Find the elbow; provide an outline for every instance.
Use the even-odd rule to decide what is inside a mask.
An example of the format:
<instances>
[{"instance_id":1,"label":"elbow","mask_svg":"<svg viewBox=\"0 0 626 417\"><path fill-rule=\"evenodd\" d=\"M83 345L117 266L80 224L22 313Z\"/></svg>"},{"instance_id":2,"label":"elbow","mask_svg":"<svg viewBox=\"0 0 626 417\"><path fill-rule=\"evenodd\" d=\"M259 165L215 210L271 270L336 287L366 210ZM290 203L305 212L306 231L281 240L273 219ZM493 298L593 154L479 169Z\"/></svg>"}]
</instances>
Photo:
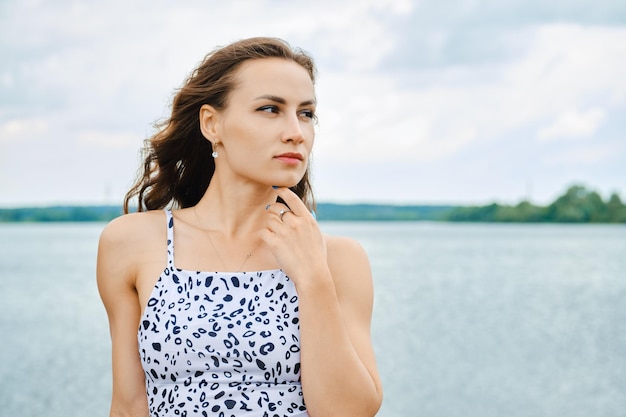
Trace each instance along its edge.
<instances>
[{"instance_id":1,"label":"elbow","mask_svg":"<svg viewBox=\"0 0 626 417\"><path fill-rule=\"evenodd\" d=\"M353 416L373 417L376 415L382 405L383 399L383 392L382 387L379 383L375 384L373 392L365 398L361 399L362 409L356 414Z\"/></svg>"},{"instance_id":2,"label":"elbow","mask_svg":"<svg viewBox=\"0 0 626 417\"><path fill-rule=\"evenodd\" d=\"M383 398L382 391L378 390L376 393L366 396L362 396L352 401L343 401L337 404L325 404L317 406L307 406L307 411L310 417L333 417L337 416L354 417L374 417L381 407Z\"/></svg>"},{"instance_id":3,"label":"elbow","mask_svg":"<svg viewBox=\"0 0 626 417\"><path fill-rule=\"evenodd\" d=\"M381 405L382 407L383 395L382 390L379 389L369 400L370 400L367 405L367 409L363 411L362 416L367 417L374 417L380 409Z\"/></svg>"},{"instance_id":4,"label":"elbow","mask_svg":"<svg viewBox=\"0 0 626 417\"><path fill-rule=\"evenodd\" d=\"M383 399L383 394L384 393L380 392L377 397L376 403L374 409L372 416L374 416L380 409L382 405Z\"/></svg>"},{"instance_id":5,"label":"elbow","mask_svg":"<svg viewBox=\"0 0 626 417\"><path fill-rule=\"evenodd\" d=\"M356 417L374 417L380 409L383 399L382 387L376 387L375 392L363 399L361 401L360 407L356 410L354 410L354 414L345 414L348 415L353 415Z\"/></svg>"}]
</instances>

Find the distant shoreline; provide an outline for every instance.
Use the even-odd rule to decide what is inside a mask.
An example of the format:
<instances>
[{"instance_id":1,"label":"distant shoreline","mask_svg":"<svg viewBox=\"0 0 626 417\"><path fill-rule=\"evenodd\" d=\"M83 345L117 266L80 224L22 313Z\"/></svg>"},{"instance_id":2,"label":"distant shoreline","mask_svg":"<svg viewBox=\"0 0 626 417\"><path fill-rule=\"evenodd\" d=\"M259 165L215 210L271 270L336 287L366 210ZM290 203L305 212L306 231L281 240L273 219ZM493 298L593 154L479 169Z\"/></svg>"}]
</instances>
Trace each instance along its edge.
<instances>
[{"instance_id":1,"label":"distant shoreline","mask_svg":"<svg viewBox=\"0 0 626 417\"><path fill-rule=\"evenodd\" d=\"M323 221L444 221L445 217L456 206L406 206L367 204L349 204L317 203L316 219ZM118 206L108 205L98 206L60 206L9 208L0 208L0 223L35 222L39 223L52 222L107 222L123 214L122 208Z\"/></svg>"},{"instance_id":2,"label":"distant shoreline","mask_svg":"<svg viewBox=\"0 0 626 417\"><path fill-rule=\"evenodd\" d=\"M606 202L594 191L590 191L581 186L572 186L552 203L546 206L536 206L524 200L515 206L492 204L481 206L428 205L343 204L327 203L317 203L317 218L321 221L426 221L471 222L524 223L626 223L626 207L617 194L613 194ZM0 208L0 223L35 222L107 222L123 214L121 206L101 205L99 206L61 206L10 208Z\"/></svg>"}]
</instances>

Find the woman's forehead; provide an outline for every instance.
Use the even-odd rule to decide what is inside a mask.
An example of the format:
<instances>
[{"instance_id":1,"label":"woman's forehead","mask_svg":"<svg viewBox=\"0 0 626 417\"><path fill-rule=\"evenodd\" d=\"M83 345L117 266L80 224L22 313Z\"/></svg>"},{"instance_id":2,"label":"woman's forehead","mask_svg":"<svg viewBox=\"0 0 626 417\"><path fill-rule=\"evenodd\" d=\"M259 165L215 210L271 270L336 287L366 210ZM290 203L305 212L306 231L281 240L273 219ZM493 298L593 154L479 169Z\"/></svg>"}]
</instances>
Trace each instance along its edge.
<instances>
[{"instance_id":1,"label":"woman's forehead","mask_svg":"<svg viewBox=\"0 0 626 417\"><path fill-rule=\"evenodd\" d=\"M264 58L245 61L237 71L235 77L237 84L232 95L237 95L246 96L250 95L255 96L272 95L284 97L286 99L292 97L301 100L310 100L314 99L314 86L307 69L306 69L299 64L291 60L280 58Z\"/></svg>"}]
</instances>

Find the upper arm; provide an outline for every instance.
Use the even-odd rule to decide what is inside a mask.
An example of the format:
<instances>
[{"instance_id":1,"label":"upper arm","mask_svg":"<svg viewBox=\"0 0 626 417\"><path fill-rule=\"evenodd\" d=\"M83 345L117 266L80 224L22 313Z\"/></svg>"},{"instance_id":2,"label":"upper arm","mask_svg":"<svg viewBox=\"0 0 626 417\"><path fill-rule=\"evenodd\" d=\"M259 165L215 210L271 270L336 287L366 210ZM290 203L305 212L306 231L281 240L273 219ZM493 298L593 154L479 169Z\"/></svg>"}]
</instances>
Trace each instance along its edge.
<instances>
[{"instance_id":1,"label":"upper arm","mask_svg":"<svg viewBox=\"0 0 626 417\"><path fill-rule=\"evenodd\" d=\"M140 308L134 283L136 274L136 264L133 260L132 241L129 236L131 229L128 218L119 218L110 223L102 232L99 243L97 265L97 279L99 292L107 312L112 343L113 383L113 392L111 406L111 416L148 416L144 376L138 352L137 335L140 312Z\"/></svg>"},{"instance_id":2,"label":"upper arm","mask_svg":"<svg viewBox=\"0 0 626 417\"><path fill-rule=\"evenodd\" d=\"M357 354L370 374L376 386L378 393L383 393L379 375L377 370L375 356L371 340L371 324L374 296L373 280L368 257L365 250L353 239L333 237L327 238L328 258L329 267L333 276L338 297L349 336Z\"/></svg>"}]
</instances>

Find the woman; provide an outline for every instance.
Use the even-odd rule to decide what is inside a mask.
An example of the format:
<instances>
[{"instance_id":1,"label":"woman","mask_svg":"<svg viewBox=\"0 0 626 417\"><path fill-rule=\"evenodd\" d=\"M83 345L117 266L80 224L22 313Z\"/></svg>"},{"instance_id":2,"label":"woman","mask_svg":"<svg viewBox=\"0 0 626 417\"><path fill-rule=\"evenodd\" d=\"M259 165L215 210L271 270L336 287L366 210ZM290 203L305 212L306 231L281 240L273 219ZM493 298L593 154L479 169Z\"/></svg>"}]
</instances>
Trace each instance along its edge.
<instances>
[{"instance_id":1,"label":"woman","mask_svg":"<svg viewBox=\"0 0 626 417\"><path fill-rule=\"evenodd\" d=\"M175 95L171 117L148 142L143 173L125 198L125 213L134 197L138 197L138 212L122 216L108 224L100 238L97 272L99 290L108 314L112 341L113 373L111 416L374 416L381 403L382 391L370 338L370 324L373 294L370 268L364 251L352 240L322 235L312 213L313 203L309 181L309 162L314 139L315 109L314 64L306 54L275 38L253 38L234 43L210 53Z\"/></svg>"}]
</instances>

